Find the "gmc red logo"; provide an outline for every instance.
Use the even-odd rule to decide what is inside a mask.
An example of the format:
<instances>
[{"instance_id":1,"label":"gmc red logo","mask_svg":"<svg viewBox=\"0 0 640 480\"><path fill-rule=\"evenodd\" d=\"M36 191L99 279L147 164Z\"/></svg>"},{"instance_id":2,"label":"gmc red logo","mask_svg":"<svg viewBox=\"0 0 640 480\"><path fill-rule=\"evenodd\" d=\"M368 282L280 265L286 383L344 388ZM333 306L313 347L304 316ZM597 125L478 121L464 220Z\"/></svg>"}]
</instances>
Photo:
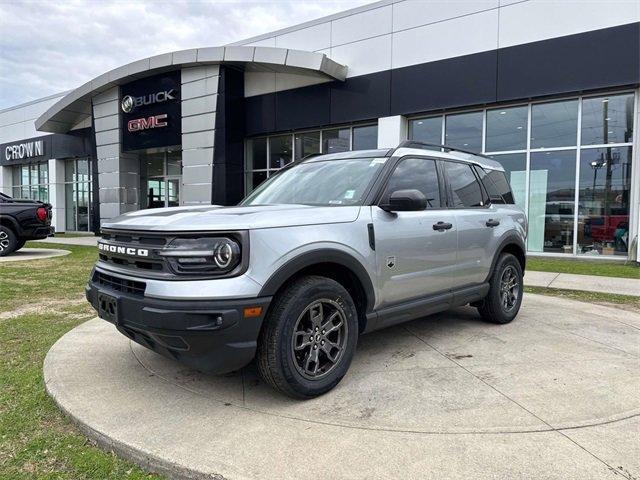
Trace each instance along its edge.
<instances>
[{"instance_id":1,"label":"gmc red logo","mask_svg":"<svg viewBox=\"0 0 640 480\"><path fill-rule=\"evenodd\" d=\"M168 126L167 118L167 114L161 114L149 117L130 120L127 125L129 132L133 132L150 129L164 127Z\"/></svg>"}]
</instances>

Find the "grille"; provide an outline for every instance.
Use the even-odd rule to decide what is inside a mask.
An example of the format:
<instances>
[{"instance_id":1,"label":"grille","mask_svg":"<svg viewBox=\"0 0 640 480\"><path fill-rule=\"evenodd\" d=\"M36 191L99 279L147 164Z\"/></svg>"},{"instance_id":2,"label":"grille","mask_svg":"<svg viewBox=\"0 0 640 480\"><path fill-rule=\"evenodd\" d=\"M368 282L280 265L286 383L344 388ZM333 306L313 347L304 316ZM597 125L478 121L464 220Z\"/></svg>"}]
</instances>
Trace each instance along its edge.
<instances>
[{"instance_id":1,"label":"grille","mask_svg":"<svg viewBox=\"0 0 640 480\"><path fill-rule=\"evenodd\" d=\"M99 285L121 292L141 296L143 296L147 285L143 282L126 279L114 276L98 271L96 270L93 281Z\"/></svg>"},{"instance_id":2,"label":"grille","mask_svg":"<svg viewBox=\"0 0 640 480\"><path fill-rule=\"evenodd\" d=\"M104 231L101 239L113 245L134 248L141 248L149 250L149 256L145 257L132 256L106 251L100 251L99 256L100 260L123 269L131 270L132 275L142 271L149 273L157 273L160 275L171 273L163 258L158 256L155 251L165 246L170 239L160 235L154 235L132 232Z\"/></svg>"}]
</instances>

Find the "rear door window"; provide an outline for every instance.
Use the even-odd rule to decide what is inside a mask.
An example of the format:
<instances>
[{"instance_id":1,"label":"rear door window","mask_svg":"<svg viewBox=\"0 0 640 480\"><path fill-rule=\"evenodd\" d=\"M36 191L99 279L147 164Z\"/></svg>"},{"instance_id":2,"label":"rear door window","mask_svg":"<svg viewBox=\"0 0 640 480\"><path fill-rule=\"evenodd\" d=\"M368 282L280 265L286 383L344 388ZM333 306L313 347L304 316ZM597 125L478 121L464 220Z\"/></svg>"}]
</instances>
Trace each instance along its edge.
<instances>
[{"instance_id":1,"label":"rear door window","mask_svg":"<svg viewBox=\"0 0 640 480\"><path fill-rule=\"evenodd\" d=\"M514 197L504 172L497 170L485 170L479 167L477 171L479 174L483 184L489 195L493 203L515 204Z\"/></svg>"},{"instance_id":2,"label":"rear door window","mask_svg":"<svg viewBox=\"0 0 640 480\"><path fill-rule=\"evenodd\" d=\"M481 207L485 205L484 195L476 176L473 171L471 165L457 162L445 161L443 162L449 187L449 200L452 207L457 208L464 208Z\"/></svg>"}]
</instances>

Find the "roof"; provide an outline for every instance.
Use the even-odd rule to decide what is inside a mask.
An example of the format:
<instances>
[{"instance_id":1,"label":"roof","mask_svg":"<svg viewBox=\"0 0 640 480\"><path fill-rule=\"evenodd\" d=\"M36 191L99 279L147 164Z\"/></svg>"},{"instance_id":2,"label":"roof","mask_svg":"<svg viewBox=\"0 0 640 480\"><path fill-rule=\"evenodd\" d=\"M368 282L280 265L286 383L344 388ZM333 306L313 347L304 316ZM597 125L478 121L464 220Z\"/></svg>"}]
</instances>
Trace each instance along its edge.
<instances>
[{"instance_id":1,"label":"roof","mask_svg":"<svg viewBox=\"0 0 640 480\"><path fill-rule=\"evenodd\" d=\"M91 100L93 96L130 81L164 72L183 68L210 65L232 65L257 71L302 73L342 81L346 79L347 67L332 60L322 53L281 48L238 46L227 46L183 50L150 57L127 64L100 75L68 93L38 118L35 123L37 130L58 133L65 133L78 123L91 115Z\"/></svg>"}]
</instances>

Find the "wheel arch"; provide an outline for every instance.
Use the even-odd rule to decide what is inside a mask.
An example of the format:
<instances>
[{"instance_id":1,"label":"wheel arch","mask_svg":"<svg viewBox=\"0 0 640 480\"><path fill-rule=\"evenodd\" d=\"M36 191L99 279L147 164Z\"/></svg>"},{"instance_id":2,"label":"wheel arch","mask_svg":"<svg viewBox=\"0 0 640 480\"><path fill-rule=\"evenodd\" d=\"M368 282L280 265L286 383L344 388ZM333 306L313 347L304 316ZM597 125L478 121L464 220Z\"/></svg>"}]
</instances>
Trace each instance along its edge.
<instances>
[{"instance_id":1,"label":"wheel arch","mask_svg":"<svg viewBox=\"0 0 640 480\"><path fill-rule=\"evenodd\" d=\"M12 217L8 215L4 215L0 214L0 225L9 228L13 231L16 236L20 236L20 234L21 230L17 221Z\"/></svg>"},{"instance_id":2,"label":"wheel arch","mask_svg":"<svg viewBox=\"0 0 640 480\"><path fill-rule=\"evenodd\" d=\"M502 253L509 253L515 256L519 262L522 269L523 275L526 267L526 247L523 240L519 237L515 235L510 235L503 239L496 250L487 279L487 282L493 273L493 272L498 259Z\"/></svg>"},{"instance_id":3,"label":"wheel arch","mask_svg":"<svg viewBox=\"0 0 640 480\"><path fill-rule=\"evenodd\" d=\"M362 333L366 325L366 314L372 311L375 303L375 293L372 281L366 269L359 260L345 252L333 249L319 249L299 255L291 259L272 274L260 291L259 296L275 296L284 288L297 278L304 275L320 275L334 280L341 284L351 295L358 311L359 328Z\"/></svg>"}]
</instances>

